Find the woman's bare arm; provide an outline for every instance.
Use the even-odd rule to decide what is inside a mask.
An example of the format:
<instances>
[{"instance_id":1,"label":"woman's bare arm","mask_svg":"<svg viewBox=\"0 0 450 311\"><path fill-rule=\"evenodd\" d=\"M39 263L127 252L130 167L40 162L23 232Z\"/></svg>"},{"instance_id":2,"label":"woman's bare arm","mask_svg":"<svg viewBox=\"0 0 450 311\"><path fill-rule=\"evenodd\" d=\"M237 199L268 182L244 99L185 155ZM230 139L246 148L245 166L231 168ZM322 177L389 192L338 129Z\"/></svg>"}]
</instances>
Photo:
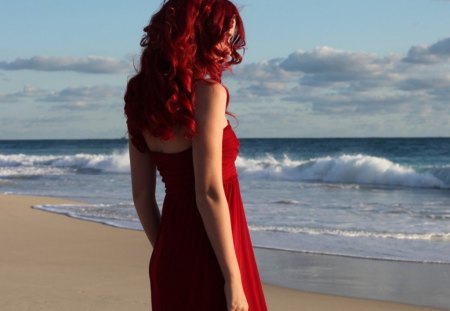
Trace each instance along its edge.
<instances>
[{"instance_id":1,"label":"woman's bare arm","mask_svg":"<svg viewBox=\"0 0 450 311\"><path fill-rule=\"evenodd\" d=\"M207 233L219 263L223 276L227 282L242 281L233 242L229 209L223 186L222 173L222 142L227 95L226 91L223 86L217 83L213 84L204 82L198 82L195 88L195 116L197 123L197 132L192 141L196 196L197 207L200 213Z\"/></svg>"},{"instance_id":2,"label":"woman's bare arm","mask_svg":"<svg viewBox=\"0 0 450 311\"><path fill-rule=\"evenodd\" d=\"M156 179L156 167L148 152L142 153L137 150L130 141L129 144L129 150L131 173L133 199L135 207L144 230L152 246L154 246L157 234L159 230L161 217L155 197Z\"/></svg>"}]
</instances>

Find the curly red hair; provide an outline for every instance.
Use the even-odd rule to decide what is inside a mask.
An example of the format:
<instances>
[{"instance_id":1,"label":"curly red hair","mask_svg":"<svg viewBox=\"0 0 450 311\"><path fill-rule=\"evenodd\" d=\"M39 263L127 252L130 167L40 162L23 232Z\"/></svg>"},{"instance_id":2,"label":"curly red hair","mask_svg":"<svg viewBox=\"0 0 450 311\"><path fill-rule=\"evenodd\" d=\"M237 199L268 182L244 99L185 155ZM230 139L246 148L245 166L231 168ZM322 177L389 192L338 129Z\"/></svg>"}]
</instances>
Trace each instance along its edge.
<instances>
[{"instance_id":1,"label":"curly red hair","mask_svg":"<svg viewBox=\"0 0 450 311\"><path fill-rule=\"evenodd\" d=\"M127 84L124 109L127 120L128 133L133 144L142 152L147 148L141 132L148 131L153 136L166 140L171 138L173 134L172 128L176 125L182 125L185 129L185 137L192 138L196 132L196 123L194 119L193 98L193 83L199 79L209 79L221 82L222 72L230 69L231 65L240 63L243 56L237 52L245 47L245 34L242 20L235 5L228 0L166 0L159 11L152 17L149 24L144 29L145 33L140 43L143 49L140 61L140 68ZM226 33L230 30L234 21L236 29L230 41L231 54L217 48L218 43L224 42Z\"/></svg>"}]
</instances>

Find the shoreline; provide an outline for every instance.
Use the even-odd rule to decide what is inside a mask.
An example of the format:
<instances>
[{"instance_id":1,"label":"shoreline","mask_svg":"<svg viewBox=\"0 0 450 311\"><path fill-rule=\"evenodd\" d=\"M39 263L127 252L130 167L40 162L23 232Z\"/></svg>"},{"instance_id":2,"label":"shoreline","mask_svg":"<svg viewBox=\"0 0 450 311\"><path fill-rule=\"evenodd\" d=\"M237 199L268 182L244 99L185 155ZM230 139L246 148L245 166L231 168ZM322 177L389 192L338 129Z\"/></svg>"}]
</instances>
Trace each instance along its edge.
<instances>
[{"instance_id":1,"label":"shoreline","mask_svg":"<svg viewBox=\"0 0 450 311\"><path fill-rule=\"evenodd\" d=\"M291 249L289 248L280 248L269 246L259 245L253 244L253 248L265 250L287 252L308 255L312 255L329 256L363 260L384 261L390 262L409 263L431 264L446 265L450 265L450 262L430 261L419 261L404 259L381 258L371 257L366 257L353 255L334 253L328 253L311 251ZM143 231L143 229L128 227L122 225L111 223L113 222L95 220L91 218L87 217L86 218L74 216L64 212L54 211L43 208L46 204L41 205L33 205L32 208L45 212L53 213L69 217L70 218L91 222L115 228L123 229L141 232ZM68 201L69 199L72 203L82 205L88 206L92 203L80 202L75 202L71 199L67 198ZM31 196L26 194L4 194L8 195ZM66 199L65 197L60 199Z\"/></svg>"},{"instance_id":2,"label":"shoreline","mask_svg":"<svg viewBox=\"0 0 450 311\"><path fill-rule=\"evenodd\" d=\"M298 249L270 246L260 245L253 243L253 248L265 250L295 253L297 254L312 255L329 256L353 259L365 260L382 261L390 262L409 263L427 264L450 265L450 261L438 261L426 260L422 261L418 260L397 258L361 256L348 254L335 253L303 250ZM143 231L142 227L138 228L116 223L112 221L95 219L90 216L76 216L66 212L48 209L48 205L53 208L53 204L44 204L40 205L33 205L32 208L43 211L57 214L80 220L92 222L116 228L137 231ZM72 198L67 198L59 197L62 199L66 199L70 201L75 205L85 206L88 207L92 205L95 206L95 203L79 202L74 202ZM36 196L36 195L5 193L5 195Z\"/></svg>"},{"instance_id":3,"label":"shoreline","mask_svg":"<svg viewBox=\"0 0 450 311\"><path fill-rule=\"evenodd\" d=\"M0 291L3 297L0 302L0 310L27 310L31 307L35 310L79 310L83 309L96 310L150 310L150 291L147 270L151 252L151 247L142 231L119 228L31 208L32 205L47 204L78 203L71 200L37 196L7 195L0 195L0 242L7 251L0 254ZM341 295L311 293L270 284L265 272L277 273L275 268L282 267L283 257L275 256L277 252L271 251L261 255L261 249L255 248L259 258L258 265L263 282L263 287L269 310L356 310L438 310L430 308L365 299L346 298ZM323 259L324 255L315 255Z\"/></svg>"}]
</instances>

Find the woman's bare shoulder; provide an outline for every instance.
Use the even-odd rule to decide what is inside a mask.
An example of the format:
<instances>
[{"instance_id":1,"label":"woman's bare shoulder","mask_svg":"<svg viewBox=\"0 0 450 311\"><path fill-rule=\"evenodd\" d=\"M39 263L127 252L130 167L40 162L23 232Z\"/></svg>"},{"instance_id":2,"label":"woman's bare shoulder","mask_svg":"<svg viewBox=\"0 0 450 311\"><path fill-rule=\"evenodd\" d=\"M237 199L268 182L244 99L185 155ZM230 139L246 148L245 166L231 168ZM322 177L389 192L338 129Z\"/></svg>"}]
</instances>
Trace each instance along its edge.
<instances>
[{"instance_id":1,"label":"woman's bare shoulder","mask_svg":"<svg viewBox=\"0 0 450 311\"><path fill-rule=\"evenodd\" d=\"M206 79L202 79L200 80L196 80L194 84L194 92L197 98L211 97L220 97L225 96L227 95L227 91L225 86L219 82L214 80Z\"/></svg>"},{"instance_id":2,"label":"woman's bare shoulder","mask_svg":"<svg viewBox=\"0 0 450 311\"><path fill-rule=\"evenodd\" d=\"M194 107L196 120L201 124L211 122L215 124L222 124L222 121L226 121L225 115L227 99L227 91L221 83L204 81L203 80L197 82L194 87L194 94L195 102Z\"/></svg>"}]
</instances>

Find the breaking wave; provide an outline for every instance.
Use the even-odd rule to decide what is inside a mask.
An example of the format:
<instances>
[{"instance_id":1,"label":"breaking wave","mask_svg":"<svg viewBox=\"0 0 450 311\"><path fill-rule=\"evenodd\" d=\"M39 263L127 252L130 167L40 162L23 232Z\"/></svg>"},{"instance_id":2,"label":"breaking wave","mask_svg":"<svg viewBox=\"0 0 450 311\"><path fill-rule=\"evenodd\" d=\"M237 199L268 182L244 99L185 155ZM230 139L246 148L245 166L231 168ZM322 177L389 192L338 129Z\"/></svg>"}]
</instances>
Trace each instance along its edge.
<instances>
[{"instance_id":1,"label":"breaking wave","mask_svg":"<svg viewBox=\"0 0 450 311\"><path fill-rule=\"evenodd\" d=\"M129 172L129 160L127 150L120 152L114 152L111 154L86 154L82 153L73 155L30 155L22 154L0 155L0 177L13 177L17 178L23 176L35 176L62 175L70 172L77 173L82 173L88 171L92 172L119 173Z\"/></svg>"},{"instance_id":2,"label":"breaking wave","mask_svg":"<svg viewBox=\"0 0 450 311\"><path fill-rule=\"evenodd\" d=\"M283 160L278 160L268 154L263 158L254 159L239 157L236 163L241 176L259 179L278 179L285 180L353 184L367 184L385 186L416 187L423 188L450 188L450 167L430 168L424 171L418 171L413 168L394 163L388 159L360 154L355 155L342 155L333 157L329 156L300 161L301 160L292 160L285 155Z\"/></svg>"},{"instance_id":3,"label":"breaking wave","mask_svg":"<svg viewBox=\"0 0 450 311\"><path fill-rule=\"evenodd\" d=\"M255 179L269 179L311 182L322 182L332 184L350 184L357 185L364 184L386 186L430 188L439 188L443 189L450 188L450 166L434 167L426 168L420 171L411 167L395 163L387 159L363 154L351 155L330 156L303 160L292 160L285 155L283 160L279 160L270 155L260 158L252 158L238 157L236 164L240 176ZM72 155L30 155L22 154L0 155L0 177L13 178L19 178L54 175L61 175L69 173L128 173L130 169L128 150L114 152L110 154L87 154L83 153ZM282 204L291 204L294 202L278 202Z\"/></svg>"}]
</instances>

